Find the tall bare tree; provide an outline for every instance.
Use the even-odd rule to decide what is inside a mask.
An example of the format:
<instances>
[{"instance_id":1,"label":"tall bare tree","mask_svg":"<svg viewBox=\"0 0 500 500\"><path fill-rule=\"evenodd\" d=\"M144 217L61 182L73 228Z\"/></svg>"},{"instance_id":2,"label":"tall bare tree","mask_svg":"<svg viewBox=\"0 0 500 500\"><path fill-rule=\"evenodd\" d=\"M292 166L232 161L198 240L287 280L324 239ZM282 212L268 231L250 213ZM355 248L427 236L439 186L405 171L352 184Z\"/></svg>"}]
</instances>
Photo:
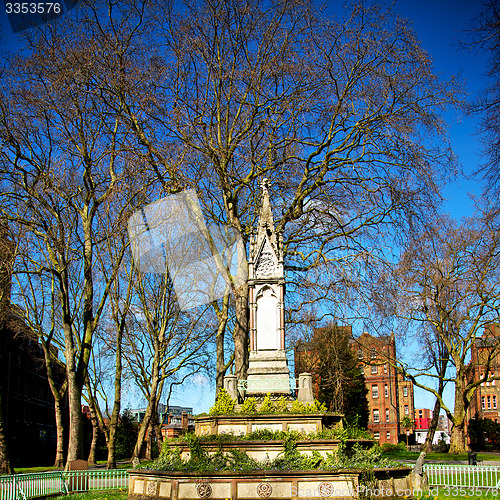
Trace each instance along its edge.
<instances>
[{"instance_id":1,"label":"tall bare tree","mask_svg":"<svg viewBox=\"0 0 500 500\"><path fill-rule=\"evenodd\" d=\"M208 306L197 308L194 313L184 313L179 309L173 287L168 274L162 275L143 275L134 282L136 300L131 306L133 317L125 333L123 352L128 369L147 402L146 412L140 428L133 456L139 458L143 444L148 432L151 436L158 429L158 408L164 388L174 382L176 377L184 377L197 372L207 366L207 347L212 337L213 330L205 320ZM161 432L157 436L161 441Z\"/></svg>"},{"instance_id":2,"label":"tall bare tree","mask_svg":"<svg viewBox=\"0 0 500 500\"><path fill-rule=\"evenodd\" d=\"M486 73L487 86L474 101L470 108L471 112L480 118L480 129L486 161L479 170L488 182L488 186L494 193L498 193L500 178L500 83L499 75L500 71L500 2L496 0L487 0L484 4L480 16L474 21L469 33L471 40L465 46L488 54L488 67Z\"/></svg>"},{"instance_id":3,"label":"tall bare tree","mask_svg":"<svg viewBox=\"0 0 500 500\"><path fill-rule=\"evenodd\" d=\"M464 452L467 446L465 431L467 411L476 388L489 377L489 367L498 352L500 339L493 336L486 340L485 375L479 378L473 377L469 358L472 346L476 343L489 323L498 321L500 308L500 238L498 217L493 213L480 213L477 217L465 220L460 225L443 217L407 245L393 273L386 272L384 279L385 284L372 299L400 322L402 327L422 338L435 338L442 346L438 361L417 367L401 360L398 367L415 385L432 393L453 423L450 453ZM454 408L447 405L443 398L442 387L447 381L454 384ZM420 376L430 376L438 380L438 388L427 385Z\"/></svg>"},{"instance_id":4,"label":"tall bare tree","mask_svg":"<svg viewBox=\"0 0 500 500\"><path fill-rule=\"evenodd\" d=\"M57 331L64 346L68 388L70 419L68 461L82 458L82 425L81 396L95 332L103 313L111 285L116 276L125 247L120 250L106 277L96 275L95 264L97 251L109 235L106 230L122 230L125 221L149 183L142 172L140 155L133 156L126 129L117 114L108 112L101 92L102 80L109 76L102 66L110 63L109 58L100 51L83 23L72 23L65 18L65 26L58 24L46 25L40 33L35 32L27 50L10 66L8 75L2 81L0 100L0 125L2 186L4 193L2 210L10 222L26 230L25 247L31 249L32 273L42 273L55 281L50 301L57 305ZM113 212L114 224L103 223L104 215ZM27 285L22 292L31 293Z\"/></svg>"},{"instance_id":5,"label":"tall bare tree","mask_svg":"<svg viewBox=\"0 0 500 500\"><path fill-rule=\"evenodd\" d=\"M183 152L183 168L176 180L180 187L195 185L203 200L206 217L239 230L246 243L255 221L260 179L270 178L272 201L279 208L278 229L284 232L287 261L297 269L308 269L333 260L346 248L362 251L370 236L382 231L386 224L408 221L408 215L418 217L426 205L432 205L437 197L437 174L453 163L444 139L442 149L426 141L426 134L443 137L443 125L439 115L444 106L454 101L454 82L441 82L434 76L429 59L406 22L381 7L357 5L336 19L328 20L309 2L289 1L268 5L263 2L200 0L159 20L156 57L150 60L148 76L154 68L156 79L142 100L133 99L124 91L110 93L114 108L126 110L131 129L150 154L148 160L158 168L157 177L171 183L173 166L169 156L173 141ZM235 325L233 331L236 376L244 380L248 358L247 286L232 290L235 300ZM137 75L133 74L127 85L138 85Z\"/></svg>"}]
</instances>

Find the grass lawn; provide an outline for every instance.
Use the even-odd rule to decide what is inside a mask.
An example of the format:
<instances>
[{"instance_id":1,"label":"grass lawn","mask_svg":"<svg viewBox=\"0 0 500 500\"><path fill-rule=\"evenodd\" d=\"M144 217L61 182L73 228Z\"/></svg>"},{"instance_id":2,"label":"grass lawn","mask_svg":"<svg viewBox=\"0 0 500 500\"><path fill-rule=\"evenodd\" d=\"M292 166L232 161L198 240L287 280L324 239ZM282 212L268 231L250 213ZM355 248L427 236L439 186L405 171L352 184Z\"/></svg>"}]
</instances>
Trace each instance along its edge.
<instances>
[{"instance_id":1,"label":"grass lawn","mask_svg":"<svg viewBox=\"0 0 500 500\"><path fill-rule=\"evenodd\" d=\"M57 470L62 470L61 468L57 468L49 466L41 466L39 467L23 467L15 468L15 473L19 474L24 473L30 473L43 472ZM117 469L130 469L133 467L129 461L123 462L117 463ZM101 465L105 466L107 461L98 461L96 465ZM140 462L146 464L151 462Z\"/></svg>"},{"instance_id":2,"label":"grass lawn","mask_svg":"<svg viewBox=\"0 0 500 500\"><path fill-rule=\"evenodd\" d=\"M432 489L427 493L415 496L415 499L420 500L463 500L468 499L473 500L477 500L481 499L488 500L498 499L498 494L479 490L475 491L469 490L458 491L451 489L449 490L442 488L438 491Z\"/></svg>"},{"instance_id":3,"label":"grass lawn","mask_svg":"<svg viewBox=\"0 0 500 500\"><path fill-rule=\"evenodd\" d=\"M108 491L101 491L85 493L81 493L61 496L55 497L50 497L46 500L52 499L53 500L127 500L127 491L113 490Z\"/></svg>"},{"instance_id":4,"label":"grass lawn","mask_svg":"<svg viewBox=\"0 0 500 500\"><path fill-rule=\"evenodd\" d=\"M468 457L467 453L463 454L454 454L433 452L426 455L426 459L431 460L437 460L445 462L448 461L457 461L455 460L467 461ZM404 451L400 450L394 450L396 451L384 452L382 456L396 460L404 460L408 459L415 460L419 457L419 452ZM488 461L500 461L500 456L498 455L486 453L479 453L477 456L479 460Z\"/></svg>"}]
</instances>

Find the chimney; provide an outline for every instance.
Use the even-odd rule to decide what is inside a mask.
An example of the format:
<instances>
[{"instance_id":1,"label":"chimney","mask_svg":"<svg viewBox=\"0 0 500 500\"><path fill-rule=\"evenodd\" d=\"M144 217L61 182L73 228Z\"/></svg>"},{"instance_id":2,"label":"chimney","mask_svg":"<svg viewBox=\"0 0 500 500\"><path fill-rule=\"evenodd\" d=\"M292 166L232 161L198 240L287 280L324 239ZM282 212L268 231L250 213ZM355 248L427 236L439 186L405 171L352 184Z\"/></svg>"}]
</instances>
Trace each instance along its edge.
<instances>
[{"instance_id":1,"label":"chimney","mask_svg":"<svg viewBox=\"0 0 500 500\"><path fill-rule=\"evenodd\" d=\"M188 416L186 412L184 410L182 413L182 429L185 431L189 430L188 429Z\"/></svg>"}]
</instances>

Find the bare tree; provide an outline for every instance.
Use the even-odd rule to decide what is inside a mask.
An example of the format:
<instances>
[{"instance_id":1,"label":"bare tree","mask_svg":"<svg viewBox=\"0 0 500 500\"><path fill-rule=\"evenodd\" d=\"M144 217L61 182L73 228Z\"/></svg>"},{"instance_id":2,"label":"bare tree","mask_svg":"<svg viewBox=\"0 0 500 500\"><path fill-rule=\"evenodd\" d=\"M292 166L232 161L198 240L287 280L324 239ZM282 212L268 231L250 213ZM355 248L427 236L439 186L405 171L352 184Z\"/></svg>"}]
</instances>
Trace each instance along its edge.
<instances>
[{"instance_id":1,"label":"bare tree","mask_svg":"<svg viewBox=\"0 0 500 500\"><path fill-rule=\"evenodd\" d=\"M195 373L207 365L207 347L213 335L213 328L205 322L206 316L204 312L209 306L197 308L193 313L182 313L178 306L172 283L168 275L142 275L134 283L136 301L132 304L133 317L125 332L125 343L123 351L128 369L147 402L146 412L142 422L133 456L139 458L148 429L150 437L158 426L158 407L165 386L175 381L175 377ZM157 432L157 436L161 441L161 432Z\"/></svg>"},{"instance_id":2,"label":"bare tree","mask_svg":"<svg viewBox=\"0 0 500 500\"><path fill-rule=\"evenodd\" d=\"M468 360L472 346L476 343L489 323L499 321L500 293L499 255L500 243L497 217L489 213L480 213L476 218L466 220L460 225L444 218L437 221L428 230L409 242L394 272L385 274L384 279L385 284L372 299L399 321L402 327L422 338L435 339L442 345L438 359L418 368L402 361L397 366L415 385L432 393L453 423L451 453L465 452L467 446L465 432L467 409L477 387L489 377L489 366L498 352L499 339L495 337L486 339L485 374L478 380L472 377L471 366ZM445 382L454 382L454 408L448 407L443 398L442 389ZM438 378L438 389L422 383L420 376Z\"/></svg>"},{"instance_id":3,"label":"bare tree","mask_svg":"<svg viewBox=\"0 0 500 500\"><path fill-rule=\"evenodd\" d=\"M436 182L440 165L444 173L452 162L448 150L426 142L425 134L444 136L439 113L445 105L454 102L454 83L442 83L433 75L428 57L421 48L407 23L381 8L356 5L341 18L327 21L309 2L282 2L268 6L257 1L248 2L208 0L191 3L182 13L171 12L159 23L157 55L148 67L156 70L156 80L142 100L132 100L126 92L112 94L113 107L125 110L132 130L151 155L147 159L158 168L157 175L170 186L173 165L169 158L173 141L182 152L183 168L176 180L179 187L195 185L203 200L206 217L239 230L246 244L257 214L259 182L264 176L270 179L272 202L281 209L277 230L284 231L286 257L294 269L306 270L327 262L334 262L345 248L361 253L370 236L388 226L420 215L425 205L432 205L438 197ZM247 317L248 287L233 288L235 304L235 325L233 331L236 376L244 380L248 358Z\"/></svg>"},{"instance_id":4,"label":"bare tree","mask_svg":"<svg viewBox=\"0 0 500 500\"><path fill-rule=\"evenodd\" d=\"M106 61L83 24L73 24L67 19L69 26L47 25L31 42L31 47L9 68L10 72L2 83L0 99L0 137L2 148L0 155L4 214L11 223L26 230L25 246L31 249L32 274L42 273L54 282L50 302L57 305L57 331L64 345L68 388L70 419L68 461L82 457L82 428L81 395L96 329L99 323L125 248L122 247L105 278L96 276L94 267L97 250L109 234L105 230L119 231L148 185L141 167L140 156L134 156L127 140L127 131L116 114L105 112L105 103L99 90L99 78L108 78L108 73L89 70ZM108 225L102 223L101 215L110 213L113 205L114 224ZM22 293L30 293L29 285L25 285Z\"/></svg>"},{"instance_id":5,"label":"bare tree","mask_svg":"<svg viewBox=\"0 0 500 500\"><path fill-rule=\"evenodd\" d=\"M488 68L485 76L488 85L475 100L470 107L470 111L480 118L480 129L486 161L478 172L484 176L492 192L497 193L499 188L500 174L500 84L499 76L500 68L500 3L496 0L488 0L484 5L482 12L469 31L471 40L463 45L484 52L488 55Z\"/></svg>"}]
</instances>

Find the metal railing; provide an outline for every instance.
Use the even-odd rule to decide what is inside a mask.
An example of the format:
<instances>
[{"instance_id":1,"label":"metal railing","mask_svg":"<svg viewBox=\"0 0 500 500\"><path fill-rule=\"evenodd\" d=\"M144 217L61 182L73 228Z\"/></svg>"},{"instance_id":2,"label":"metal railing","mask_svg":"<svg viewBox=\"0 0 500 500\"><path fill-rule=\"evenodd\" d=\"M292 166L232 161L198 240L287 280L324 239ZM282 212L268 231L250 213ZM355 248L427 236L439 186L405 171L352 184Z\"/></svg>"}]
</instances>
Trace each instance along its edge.
<instances>
[{"instance_id":1,"label":"metal railing","mask_svg":"<svg viewBox=\"0 0 500 500\"><path fill-rule=\"evenodd\" d=\"M81 471L58 471L0 476L0 500L24 500L39 497L76 492L117 489L128 489L128 470L124 469L100 470L93 469Z\"/></svg>"},{"instance_id":2,"label":"metal railing","mask_svg":"<svg viewBox=\"0 0 500 500\"><path fill-rule=\"evenodd\" d=\"M500 487L500 466L477 465L475 466L470 465L448 464L424 464L424 470L428 476L429 486L434 487L443 487L453 489L457 488L474 489L485 489L498 490Z\"/></svg>"},{"instance_id":3,"label":"metal railing","mask_svg":"<svg viewBox=\"0 0 500 500\"><path fill-rule=\"evenodd\" d=\"M264 391L262 392L277 390L296 390L298 387L298 379L281 380L281 379L276 380L272 379L256 379L252 380L238 380L237 390L245 392L249 390L258 391Z\"/></svg>"}]
</instances>

